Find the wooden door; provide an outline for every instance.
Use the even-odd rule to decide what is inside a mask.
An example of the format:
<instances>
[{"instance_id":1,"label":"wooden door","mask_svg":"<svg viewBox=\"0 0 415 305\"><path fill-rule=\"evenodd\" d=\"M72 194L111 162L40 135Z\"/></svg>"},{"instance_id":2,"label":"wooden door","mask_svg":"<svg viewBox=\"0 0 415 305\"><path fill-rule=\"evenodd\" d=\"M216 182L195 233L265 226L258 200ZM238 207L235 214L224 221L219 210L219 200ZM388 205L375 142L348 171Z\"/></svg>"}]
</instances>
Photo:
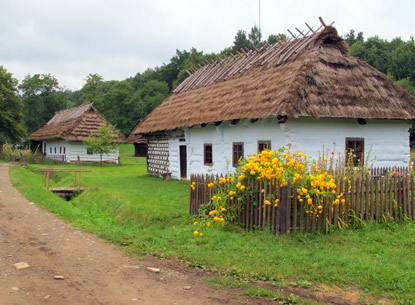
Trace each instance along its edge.
<instances>
[{"instance_id":1,"label":"wooden door","mask_svg":"<svg viewBox=\"0 0 415 305\"><path fill-rule=\"evenodd\" d=\"M181 145L180 148L180 177L186 179L187 177L187 158L186 145Z\"/></svg>"}]
</instances>

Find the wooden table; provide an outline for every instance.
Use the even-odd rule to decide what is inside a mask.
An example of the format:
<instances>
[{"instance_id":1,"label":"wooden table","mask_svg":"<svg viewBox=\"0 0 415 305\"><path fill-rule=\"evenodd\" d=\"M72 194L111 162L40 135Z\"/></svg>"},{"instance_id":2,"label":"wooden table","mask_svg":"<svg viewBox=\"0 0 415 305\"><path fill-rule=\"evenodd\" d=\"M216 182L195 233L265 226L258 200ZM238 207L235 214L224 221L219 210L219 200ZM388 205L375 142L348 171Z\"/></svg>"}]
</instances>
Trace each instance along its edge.
<instances>
[{"instance_id":1,"label":"wooden table","mask_svg":"<svg viewBox=\"0 0 415 305\"><path fill-rule=\"evenodd\" d=\"M77 191L79 195L82 189L81 186L81 172L90 172L92 171L80 168L42 168L44 169L39 169L39 172L42 172L44 176L44 186L47 190L56 191ZM57 187L53 188L49 186L49 179L51 171L52 173L59 172L73 172L74 174L74 187Z\"/></svg>"}]
</instances>

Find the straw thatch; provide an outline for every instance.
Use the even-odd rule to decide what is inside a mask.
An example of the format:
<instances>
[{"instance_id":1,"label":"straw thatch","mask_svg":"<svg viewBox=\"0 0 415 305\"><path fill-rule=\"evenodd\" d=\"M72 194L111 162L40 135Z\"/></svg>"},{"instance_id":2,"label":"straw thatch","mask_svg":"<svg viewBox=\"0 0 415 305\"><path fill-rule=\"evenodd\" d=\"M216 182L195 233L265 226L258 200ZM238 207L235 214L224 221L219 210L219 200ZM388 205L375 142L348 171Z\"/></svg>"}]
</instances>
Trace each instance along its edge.
<instances>
[{"instance_id":1,"label":"straw thatch","mask_svg":"<svg viewBox=\"0 0 415 305\"><path fill-rule=\"evenodd\" d=\"M383 74L365 62L348 55L348 47L345 41L340 38L333 27L326 27L322 31L303 38L293 40L279 46L274 46L261 52L252 52L232 61L221 61L205 66L190 76L176 89L174 94L168 98L143 120L134 130L133 134L142 134L219 121L249 118L263 118L271 116L349 118L376 119L402 119L406 120L415 118L415 98L396 85Z\"/></svg>"},{"instance_id":2,"label":"straw thatch","mask_svg":"<svg viewBox=\"0 0 415 305\"><path fill-rule=\"evenodd\" d=\"M136 144L134 143L141 144L145 144L147 143L147 139L143 136L138 134L131 133L128 137L125 142L127 144Z\"/></svg>"},{"instance_id":3,"label":"straw thatch","mask_svg":"<svg viewBox=\"0 0 415 305\"><path fill-rule=\"evenodd\" d=\"M85 104L77 107L56 112L52 119L47 122L44 126L30 135L30 139L38 141L57 139L63 139L67 141L82 141L88 138L91 131L96 130L104 123L110 125L94 107L90 104ZM125 137L117 130L113 126L113 132L114 138L117 143L122 143L125 141Z\"/></svg>"}]
</instances>

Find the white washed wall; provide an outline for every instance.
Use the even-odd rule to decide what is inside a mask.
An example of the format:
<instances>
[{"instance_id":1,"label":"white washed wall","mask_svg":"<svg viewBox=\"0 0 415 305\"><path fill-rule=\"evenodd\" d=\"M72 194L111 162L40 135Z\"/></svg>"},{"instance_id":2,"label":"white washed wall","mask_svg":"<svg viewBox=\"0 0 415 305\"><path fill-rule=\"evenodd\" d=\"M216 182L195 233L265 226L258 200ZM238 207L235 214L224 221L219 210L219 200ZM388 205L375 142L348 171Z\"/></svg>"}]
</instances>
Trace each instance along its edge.
<instances>
[{"instance_id":1,"label":"white washed wall","mask_svg":"<svg viewBox=\"0 0 415 305\"><path fill-rule=\"evenodd\" d=\"M53 141L43 141L43 145L46 144L46 148L45 152L48 157L54 159L61 160L62 156L63 156L67 155L68 151L68 144L66 141L62 140L57 140ZM68 162L68 160L65 161Z\"/></svg>"},{"instance_id":2,"label":"white washed wall","mask_svg":"<svg viewBox=\"0 0 415 305\"><path fill-rule=\"evenodd\" d=\"M332 151L334 147L333 142L336 142L336 152L344 151L346 137L355 137L364 138L365 148L365 159L370 150L370 163L376 158L375 167L396 166L408 166L410 158L409 139L409 123L405 121L393 120L368 120L366 125L359 125L356 119L326 119L304 118L294 119L289 117L285 124L278 124L276 118L268 118L252 123L248 120L241 120L237 125L232 125L228 122L224 122L219 126L209 125L205 127L194 127L185 130L188 158L188 178L190 173L224 173L233 171L232 162L232 142L243 142L245 157L257 151L257 140L271 140L271 148L275 150L286 145L291 141L293 150L301 149L312 158L316 158L323 148L323 144ZM205 143L211 143L213 151L213 166L204 166L203 153Z\"/></svg>"},{"instance_id":3,"label":"white washed wall","mask_svg":"<svg viewBox=\"0 0 415 305\"><path fill-rule=\"evenodd\" d=\"M85 145L81 142L68 142L67 150L67 161L71 162L77 161L77 157L79 156L81 161L92 162L100 162L100 154L87 154L87 149ZM107 162L114 162L114 163L118 162L119 152L118 145L113 151L108 154L103 154L102 161Z\"/></svg>"},{"instance_id":4,"label":"white washed wall","mask_svg":"<svg viewBox=\"0 0 415 305\"><path fill-rule=\"evenodd\" d=\"M169 167L172 178L176 179L180 179L180 157L179 146L182 145L186 145L186 142L180 142L180 138L173 137L169 139L170 159L170 167Z\"/></svg>"}]
</instances>

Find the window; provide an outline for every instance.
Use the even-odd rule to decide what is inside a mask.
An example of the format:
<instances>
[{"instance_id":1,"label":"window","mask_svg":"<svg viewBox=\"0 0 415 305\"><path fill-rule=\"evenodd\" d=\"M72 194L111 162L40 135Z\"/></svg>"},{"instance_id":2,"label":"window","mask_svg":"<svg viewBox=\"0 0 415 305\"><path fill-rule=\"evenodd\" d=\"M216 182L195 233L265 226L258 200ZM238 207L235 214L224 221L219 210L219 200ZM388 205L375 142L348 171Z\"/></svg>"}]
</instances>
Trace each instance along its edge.
<instances>
[{"instance_id":1,"label":"window","mask_svg":"<svg viewBox=\"0 0 415 305\"><path fill-rule=\"evenodd\" d=\"M204 144L204 164L207 165L212 165L213 161L212 144Z\"/></svg>"},{"instance_id":2,"label":"window","mask_svg":"<svg viewBox=\"0 0 415 305\"><path fill-rule=\"evenodd\" d=\"M88 155L92 155L93 153L93 149L91 148L87 148L87 153Z\"/></svg>"},{"instance_id":3,"label":"window","mask_svg":"<svg viewBox=\"0 0 415 305\"><path fill-rule=\"evenodd\" d=\"M63 149L63 153L65 156L66 152L66 147L64 147Z\"/></svg>"},{"instance_id":4,"label":"window","mask_svg":"<svg viewBox=\"0 0 415 305\"><path fill-rule=\"evenodd\" d=\"M244 152L244 144L242 143L233 143L233 156L232 163L233 167L237 167L239 162L239 159L242 158L243 158Z\"/></svg>"},{"instance_id":5,"label":"window","mask_svg":"<svg viewBox=\"0 0 415 305\"><path fill-rule=\"evenodd\" d=\"M43 144L43 149L42 153L46 154L47 150L46 149L46 143Z\"/></svg>"},{"instance_id":6,"label":"window","mask_svg":"<svg viewBox=\"0 0 415 305\"><path fill-rule=\"evenodd\" d=\"M56 146L54 149L54 152L56 155L57 151Z\"/></svg>"},{"instance_id":7,"label":"window","mask_svg":"<svg viewBox=\"0 0 415 305\"><path fill-rule=\"evenodd\" d=\"M60 154L62 154L62 147L60 147Z\"/></svg>"},{"instance_id":8,"label":"window","mask_svg":"<svg viewBox=\"0 0 415 305\"><path fill-rule=\"evenodd\" d=\"M271 141L267 140L268 141L264 141L260 140L259 142L258 140L258 153L262 152L263 150L267 150L271 149Z\"/></svg>"},{"instance_id":9,"label":"window","mask_svg":"<svg viewBox=\"0 0 415 305\"><path fill-rule=\"evenodd\" d=\"M52 147L50 147L50 154L52 154Z\"/></svg>"},{"instance_id":10,"label":"window","mask_svg":"<svg viewBox=\"0 0 415 305\"><path fill-rule=\"evenodd\" d=\"M358 166L359 164L363 164L364 160L364 139L362 138L346 138L345 144L346 156L346 165L351 164L353 164L353 166ZM353 159L351 162L348 157L352 157Z\"/></svg>"}]
</instances>

